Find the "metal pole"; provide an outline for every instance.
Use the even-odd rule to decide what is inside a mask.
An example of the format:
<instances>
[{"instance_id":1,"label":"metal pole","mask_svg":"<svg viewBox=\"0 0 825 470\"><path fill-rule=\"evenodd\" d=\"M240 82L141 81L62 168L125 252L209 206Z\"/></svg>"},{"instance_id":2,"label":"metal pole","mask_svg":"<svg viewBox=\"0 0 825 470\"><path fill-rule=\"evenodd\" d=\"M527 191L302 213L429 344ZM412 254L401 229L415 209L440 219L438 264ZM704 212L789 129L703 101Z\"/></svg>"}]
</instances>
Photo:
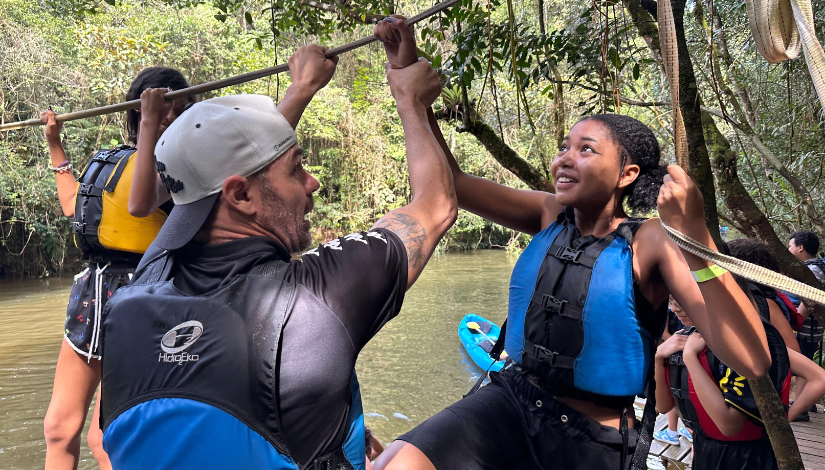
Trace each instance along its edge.
<instances>
[{"instance_id":1,"label":"metal pole","mask_svg":"<svg viewBox=\"0 0 825 470\"><path fill-rule=\"evenodd\" d=\"M288 64L281 64L215 81L209 82L165 93L164 100L170 101L195 95L243 83L284 72L289 70ZM56 115L56 121L64 122L140 108L140 99L79 111ZM368 36L347 44L326 51L325 56L330 57L337 56L372 43L379 39L374 36ZM407 24L412 25L437 13L457 3L462 0L446 0L406 20ZM39 118L10 123L0 125L0 131L7 131L43 125Z\"/></svg>"}]
</instances>

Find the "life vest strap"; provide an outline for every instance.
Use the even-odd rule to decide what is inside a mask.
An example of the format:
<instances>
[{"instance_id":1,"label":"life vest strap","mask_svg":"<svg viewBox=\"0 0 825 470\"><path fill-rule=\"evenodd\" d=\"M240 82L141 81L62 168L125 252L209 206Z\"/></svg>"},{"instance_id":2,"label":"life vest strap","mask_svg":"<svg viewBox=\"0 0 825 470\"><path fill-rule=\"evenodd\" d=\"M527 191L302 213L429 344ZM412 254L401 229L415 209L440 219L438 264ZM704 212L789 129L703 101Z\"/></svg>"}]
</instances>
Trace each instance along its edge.
<instances>
[{"instance_id":1,"label":"life vest strap","mask_svg":"<svg viewBox=\"0 0 825 470\"><path fill-rule=\"evenodd\" d=\"M582 308L572 304L565 300L561 300L549 294L543 294L539 303L534 300L531 300L531 304L536 304L543 309L547 310L551 313L564 317L576 320L580 320L582 317Z\"/></svg>"},{"instance_id":2,"label":"life vest strap","mask_svg":"<svg viewBox=\"0 0 825 470\"><path fill-rule=\"evenodd\" d=\"M88 183L79 183L77 190L77 195L81 196L102 197L105 188L100 187L96 187L92 184Z\"/></svg>"},{"instance_id":3,"label":"life vest strap","mask_svg":"<svg viewBox=\"0 0 825 470\"><path fill-rule=\"evenodd\" d=\"M586 255L584 250L577 250L561 244L552 244L547 253L564 262L575 263L592 269L596 262L596 258Z\"/></svg>"},{"instance_id":4,"label":"life vest strap","mask_svg":"<svg viewBox=\"0 0 825 470\"><path fill-rule=\"evenodd\" d=\"M525 341L525 348L532 358L542 362L546 362L552 366L565 369L573 369L576 357L565 356L529 341Z\"/></svg>"}]
</instances>

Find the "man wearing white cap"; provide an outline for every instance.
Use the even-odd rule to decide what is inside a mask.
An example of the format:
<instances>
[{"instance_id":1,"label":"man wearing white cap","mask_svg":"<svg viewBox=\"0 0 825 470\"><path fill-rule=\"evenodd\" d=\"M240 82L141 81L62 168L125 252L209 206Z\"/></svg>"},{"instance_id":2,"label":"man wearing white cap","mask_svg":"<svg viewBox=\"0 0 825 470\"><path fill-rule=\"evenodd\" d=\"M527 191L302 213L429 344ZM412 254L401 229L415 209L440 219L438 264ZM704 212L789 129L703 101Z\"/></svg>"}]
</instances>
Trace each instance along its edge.
<instances>
[{"instance_id":1,"label":"man wearing white cap","mask_svg":"<svg viewBox=\"0 0 825 470\"><path fill-rule=\"evenodd\" d=\"M103 399L100 412L105 446L115 469L213 468L262 469L361 469L365 467L364 424L354 364L359 352L379 329L399 312L405 291L414 283L442 236L455 220L457 206L448 163L428 124L428 109L442 91L435 71L422 60L387 75L404 128L413 201L379 219L370 230L339 238L306 252L300 261L289 256L307 248L311 242L306 214L313 209L312 195L320 185L302 166L302 151L292 127L268 97L249 95L219 97L195 104L168 128L155 149L158 170L176 205L143 261L133 285L123 288L108 302L103 329ZM414 51L413 33L400 21L380 24L399 33L384 39L391 63L397 65L399 52Z\"/></svg>"}]
</instances>

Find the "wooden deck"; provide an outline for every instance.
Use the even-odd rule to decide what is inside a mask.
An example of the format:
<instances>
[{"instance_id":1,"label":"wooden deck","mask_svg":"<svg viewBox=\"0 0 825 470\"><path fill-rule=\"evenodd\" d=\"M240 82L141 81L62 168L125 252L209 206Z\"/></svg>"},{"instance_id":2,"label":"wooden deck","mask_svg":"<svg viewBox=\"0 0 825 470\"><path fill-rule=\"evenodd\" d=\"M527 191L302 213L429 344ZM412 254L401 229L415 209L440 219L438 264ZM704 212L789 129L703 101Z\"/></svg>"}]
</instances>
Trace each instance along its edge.
<instances>
[{"instance_id":1,"label":"wooden deck","mask_svg":"<svg viewBox=\"0 0 825 470\"><path fill-rule=\"evenodd\" d=\"M823 405L818 405L819 413L809 413L811 420L807 422L791 423L806 470L825 470L825 414L823 414ZM679 446L669 445L654 440L651 446L648 462L650 469L655 468L660 460L662 465L657 468L684 469L690 465L692 456L691 451L691 444L681 437ZM661 414L657 419L654 429L658 431L667 427L667 417ZM637 417L641 415L641 403L637 403L636 409Z\"/></svg>"}]
</instances>

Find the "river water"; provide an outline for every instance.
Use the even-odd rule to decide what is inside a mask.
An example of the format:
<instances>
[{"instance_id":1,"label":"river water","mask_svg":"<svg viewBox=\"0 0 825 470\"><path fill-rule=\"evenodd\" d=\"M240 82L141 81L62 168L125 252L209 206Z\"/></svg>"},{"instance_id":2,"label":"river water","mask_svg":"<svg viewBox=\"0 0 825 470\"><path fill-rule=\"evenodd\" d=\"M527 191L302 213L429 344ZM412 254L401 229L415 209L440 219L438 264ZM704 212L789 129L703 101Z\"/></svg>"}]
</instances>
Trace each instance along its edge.
<instances>
[{"instance_id":1,"label":"river water","mask_svg":"<svg viewBox=\"0 0 825 470\"><path fill-rule=\"evenodd\" d=\"M506 316L508 280L516 258L502 251L482 251L478 252L442 255L433 259L406 298L401 314L386 326L369 344L358 359L357 370L361 385L366 422L381 441L387 443L458 399L471 388L482 372L468 357L457 337L457 324L466 313L473 312L500 324ZM50 397L55 365L62 339L62 329L72 278L68 274L61 279L0 284L0 470L31 470L43 468L45 453L42 425ZM86 445L84 432L80 469L98 468Z\"/></svg>"}]
</instances>

